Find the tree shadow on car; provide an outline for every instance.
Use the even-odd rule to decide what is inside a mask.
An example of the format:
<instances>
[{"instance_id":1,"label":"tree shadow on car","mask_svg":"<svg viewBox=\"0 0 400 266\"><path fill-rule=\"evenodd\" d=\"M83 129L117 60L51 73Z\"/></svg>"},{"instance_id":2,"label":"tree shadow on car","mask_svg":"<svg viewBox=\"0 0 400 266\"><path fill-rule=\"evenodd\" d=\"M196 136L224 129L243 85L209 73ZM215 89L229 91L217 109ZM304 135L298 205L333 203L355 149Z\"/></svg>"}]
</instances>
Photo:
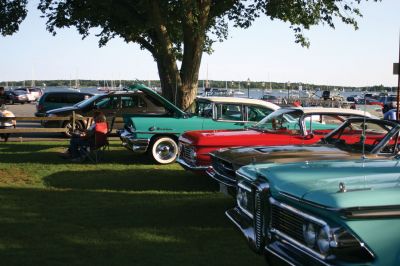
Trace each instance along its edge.
<instances>
[{"instance_id":1,"label":"tree shadow on car","mask_svg":"<svg viewBox=\"0 0 400 266\"><path fill-rule=\"evenodd\" d=\"M202 176L193 174L184 170L168 169L125 169L123 170L117 170L67 171L63 171L52 174L44 178L44 184L48 187L68 189L101 190L136 191L217 191L218 187L217 183L207 176Z\"/></svg>"}]
</instances>

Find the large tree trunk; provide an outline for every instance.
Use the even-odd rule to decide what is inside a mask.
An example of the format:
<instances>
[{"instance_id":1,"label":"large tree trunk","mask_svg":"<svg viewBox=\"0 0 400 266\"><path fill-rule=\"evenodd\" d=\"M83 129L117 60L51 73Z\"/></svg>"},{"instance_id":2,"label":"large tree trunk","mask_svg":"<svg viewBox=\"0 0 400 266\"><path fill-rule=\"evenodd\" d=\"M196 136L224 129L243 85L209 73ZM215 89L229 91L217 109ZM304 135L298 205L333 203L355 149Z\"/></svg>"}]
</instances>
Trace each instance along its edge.
<instances>
[{"instance_id":1,"label":"large tree trunk","mask_svg":"<svg viewBox=\"0 0 400 266\"><path fill-rule=\"evenodd\" d=\"M160 78L163 96L175 104L179 103L178 98L176 91L180 88L181 84L181 80L178 69L176 61L177 61L173 50L173 44L171 39L168 33L166 25L166 18L163 17L158 0L151 0L150 4L153 15L154 30L155 34L153 38L157 39L153 42L156 43L155 50L153 54L156 60ZM179 108L181 106L178 104Z\"/></svg>"},{"instance_id":2,"label":"large tree trunk","mask_svg":"<svg viewBox=\"0 0 400 266\"><path fill-rule=\"evenodd\" d=\"M184 51L180 75L181 74L182 85L179 90L178 97L180 101L180 106L185 109L194 101L197 94L199 72L205 39L206 26L208 21L211 4L211 0L205 0L196 2L196 8L193 8L193 1L183 1L184 5L184 11L185 19L183 20L184 46Z\"/></svg>"},{"instance_id":3,"label":"large tree trunk","mask_svg":"<svg viewBox=\"0 0 400 266\"><path fill-rule=\"evenodd\" d=\"M164 97L176 105L177 101L177 83L175 82L175 78L167 74L172 71L166 71L166 67L163 63L161 59L158 59L157 62L158 71L161 84L162 92L163 97Z\"/></svg>"},{"instance_id":4,"label":"large tree trunk","mask_svg":"<svg viewBox=\"0 0 400 266\"><path fill-rule=\"evenodd\" d=\"M150 3L153 15L153 21L155 29L155 33L154 38L158 39L153 43L157 43L156 51L153 55L156 59L162 88L164 96L179 107L185 109L194 101L197 94L198 79L204 44L207 24L208 23L211 4L211 0L205 0L197 2L191 1L183 1L183 17L182 21L184 44L183 58L180 73L178 69L172 41L168 33L166 25L166 19L161 11L158 0L151 0Z\"/></svg>"}]
</instances>

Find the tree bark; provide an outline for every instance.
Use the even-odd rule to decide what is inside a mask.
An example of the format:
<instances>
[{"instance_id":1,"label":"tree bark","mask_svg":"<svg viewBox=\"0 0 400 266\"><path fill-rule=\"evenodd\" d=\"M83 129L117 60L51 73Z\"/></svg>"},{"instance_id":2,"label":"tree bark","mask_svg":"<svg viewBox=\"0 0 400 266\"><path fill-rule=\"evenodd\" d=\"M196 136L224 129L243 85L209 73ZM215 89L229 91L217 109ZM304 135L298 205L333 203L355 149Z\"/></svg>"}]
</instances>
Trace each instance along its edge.
<instances>
[{"instance_id":1,"label":"tree bark","mask_svg":"<svg viewBox=\"0 0 400 266\"><path fill-rule=\"evenodd\" d=\"M178 100L178 95L176 94L177 88L181 87L181 80L173 49L173 43L169 37L166 25L165 19L162 14L158 0L151 0L150 5L152 12L153 16L154 30L155 34L152 38L157 39L153 42L157 44L155 53L153 55L156 59L161 83L162 91L163 96L180 107L181 107Z\"/></svg>"},{"instance_id":2,"label":"tree bark","mask_svg":"<svg viewBox=\"0 0 400 266\"><path fill-rule=\"evenodd\" d=\"M182 82L178 95L178 99L180 100L180 106L185 109L194 101L197 94L199 70L200 68L205 38L206 27L209 19L209 15L211 4L211 0L204 0L202 1L198 1L196 9L198 14L196 16L193 11L192 1L182 1L186 6L184 7L185 11L185 19L183 22L184 44L185 42L182 64L180 73Z\"/></svg>"}]
</instances>

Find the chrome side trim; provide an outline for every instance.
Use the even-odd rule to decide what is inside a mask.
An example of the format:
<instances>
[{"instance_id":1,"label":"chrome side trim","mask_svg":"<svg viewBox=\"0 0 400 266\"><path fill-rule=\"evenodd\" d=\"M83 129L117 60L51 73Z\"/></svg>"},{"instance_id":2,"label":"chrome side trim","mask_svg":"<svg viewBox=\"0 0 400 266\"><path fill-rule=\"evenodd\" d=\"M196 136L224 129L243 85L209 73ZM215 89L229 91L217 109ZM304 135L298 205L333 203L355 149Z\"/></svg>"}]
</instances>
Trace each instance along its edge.
<instances>
[{"instance_id":1,"label":"chrome side trim","mask_svg":"<svg viewBox=\"0 0 400 266\"><path fill-rule=\"evenodd\" d=\"M303 204L309 205L314 207L323 209L333 211L340 211L340 209L336 208L331 208L324 205L319 204L315 203L305 200L299 198L288 193L283 192L279 192L280 195Z\"/></svg>"}]
</instances>

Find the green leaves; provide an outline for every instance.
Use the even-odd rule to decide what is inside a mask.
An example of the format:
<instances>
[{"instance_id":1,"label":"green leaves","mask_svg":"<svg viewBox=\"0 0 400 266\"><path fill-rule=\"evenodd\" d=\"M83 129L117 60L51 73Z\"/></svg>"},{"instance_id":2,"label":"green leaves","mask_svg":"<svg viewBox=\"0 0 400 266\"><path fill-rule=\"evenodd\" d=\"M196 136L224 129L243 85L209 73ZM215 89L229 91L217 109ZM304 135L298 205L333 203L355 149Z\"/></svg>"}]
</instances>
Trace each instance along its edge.
<instances>
[{"instance_id":1,"label":"green leaves","mask_svg":"<svg viewBox=\"0 0 400 266\"><path fill-rule=\"evenodd\" d=\"M4 36L10 35L18 31L20 23L24 20L27 14L26 6L27 4L27 0L0 0L0 34Z\"/></svg>"}]
</instances>

